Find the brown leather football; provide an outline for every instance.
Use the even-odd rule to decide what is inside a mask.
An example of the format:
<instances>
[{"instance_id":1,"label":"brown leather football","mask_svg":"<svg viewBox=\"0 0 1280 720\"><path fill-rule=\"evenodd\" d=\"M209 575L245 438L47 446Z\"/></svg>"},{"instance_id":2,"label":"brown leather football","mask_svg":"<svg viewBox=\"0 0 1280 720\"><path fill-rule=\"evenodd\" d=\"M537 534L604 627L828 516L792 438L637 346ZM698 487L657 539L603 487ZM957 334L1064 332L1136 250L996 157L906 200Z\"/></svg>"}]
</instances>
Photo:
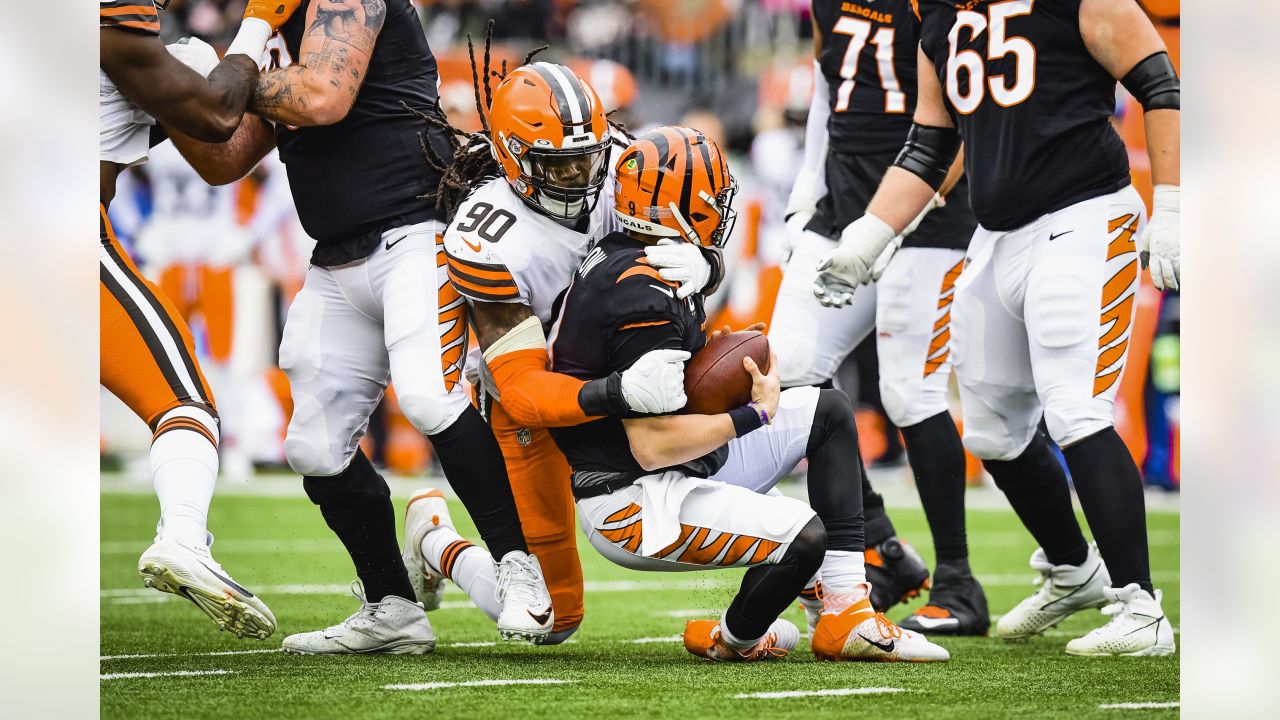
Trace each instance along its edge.
<instances>
[{"instance_id":1,"label":"brown leather football","mask_svg":"<svg viewBox=\"0 0 1280 720\"><path fill-rule=\"evenodd\" d=\"M751 356L763 374L769 371L769 342L765 335L757 331L741 331L719 336L711 340L687 363L685 373L685 389L688 401L682 412L688 414L720 414L744 405L751 400L752 379L741 363L744 357Z\"/></svg>"}]
</instances>

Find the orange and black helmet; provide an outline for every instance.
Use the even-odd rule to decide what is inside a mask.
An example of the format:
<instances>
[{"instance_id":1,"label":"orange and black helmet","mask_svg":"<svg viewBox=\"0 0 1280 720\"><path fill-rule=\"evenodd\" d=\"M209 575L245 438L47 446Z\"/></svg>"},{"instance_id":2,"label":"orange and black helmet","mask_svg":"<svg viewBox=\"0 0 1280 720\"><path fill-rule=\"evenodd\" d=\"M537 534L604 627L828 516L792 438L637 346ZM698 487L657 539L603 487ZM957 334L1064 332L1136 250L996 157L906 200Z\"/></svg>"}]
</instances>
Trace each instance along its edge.
<instances>
[{"instance_id":1,"label":"orange and black helmet","mask_svg":"<svg viewBox=\"0 0 1280 720\"><path fill-rule=\"evenodd\" d=\"M706 247L724 247L738 214L731 206L738 187L729 170L726 158L714 141L694 129L677 126L661 126L641 135L622 153L616 165L615 214L623 227L636 232L659 237L678 238Z\"/></svg>"},{"instance_id":2,"label":"orange and black helmet","mask_svg":"<svg viewBox=\"0 0 1280 720\"><path fill-rule=\"evenodd\" d=\"M563 65L539 62L514 69L494 90L490 114L493 154L513 189L534 208L557 219L574 219L590 213L607 178L610 130L601 101L589 85Z\"/></svg>"}]
</instances>

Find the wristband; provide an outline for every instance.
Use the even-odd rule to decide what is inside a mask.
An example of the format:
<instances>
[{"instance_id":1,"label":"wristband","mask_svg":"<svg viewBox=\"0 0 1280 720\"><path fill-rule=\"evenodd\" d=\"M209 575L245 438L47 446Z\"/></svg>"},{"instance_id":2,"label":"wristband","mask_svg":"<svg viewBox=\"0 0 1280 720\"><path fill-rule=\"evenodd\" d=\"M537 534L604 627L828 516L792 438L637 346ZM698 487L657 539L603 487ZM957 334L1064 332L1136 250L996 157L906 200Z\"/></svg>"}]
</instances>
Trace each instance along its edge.
<instances>
[{"instance_id":1,"label":"wristband","mask_svg":"<svg viewBox=\"0 0 1280 720\"><path fill-rule=\"evenodd\" d=\"M266 21L256 18L251 17L243 19L238 32L228 48L225 55L240 54L246 55L256 65L261 59L267 44L274 32Z\"/></svg>"},{"instance_id":2,"label":"wristband","mask_svg":"<svg viewBox=\"0 0 1280 720\"><path fill-rule=\"evenodd\" d=\"M622 379L620 373L615 372L606 377L592 380L583 385L578 394L578 402L584 413L589 417L608 416L622 416L627 414L629 409L622 391Z\"/></svg>"},{"instance_id":3,"label":"wristband","mask_svg":"<svg viewBox=\"0 0 1280 720\"><path fill-rule=\"evenodd\" d=\"M734 425L736 437L740 438L767 424L768 416L766 412L754 403L735 408L728 413Z\"/></svg>"}]
</instances>

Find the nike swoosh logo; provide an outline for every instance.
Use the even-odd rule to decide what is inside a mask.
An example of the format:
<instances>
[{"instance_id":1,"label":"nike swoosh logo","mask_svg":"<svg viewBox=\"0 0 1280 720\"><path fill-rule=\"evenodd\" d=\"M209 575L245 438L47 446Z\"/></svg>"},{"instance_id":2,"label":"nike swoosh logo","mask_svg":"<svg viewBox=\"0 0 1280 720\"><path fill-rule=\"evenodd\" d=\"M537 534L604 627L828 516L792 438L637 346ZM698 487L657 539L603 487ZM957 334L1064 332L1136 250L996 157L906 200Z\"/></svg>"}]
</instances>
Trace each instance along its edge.
<instances>
[{"instance_id":1,"label":"nike swoosh logo","mask_svg":"<svg viewBox=\"0 0 1280 720\"><path fill-rule=\"evenodd\" d=\"M1055 234L1051 234L1048 241L1052 241L1067 234L1073 233L1073 230L1069 230L1061 233Z\"/></svg>"},{"instance_id":2,"label":"nike swoosh logo","mask_svg":"<svg viewBox=\"0 0 1280 720\"><path fill-rule=\"evenodd\" d=\"M408 236L403 236L392 242L387 242L385 245L385 250L391 250L394 246L398 244Z\"/></svg>"},{"instance_id":3,"label":"nike swoosh logo","mask_svg":"<svg viewBox=\"0 0 1280 720\"><path fill-rule=\"evenodd\" d=\"M864 635L858 634L862 639L886 653L892 653L895 648L895 644L892 640L887 643L881 643L871 639Z\"/></svg>"},{"instance_id":4,"label":"nike swoosh logo","mask_svg":"<svg viewBox=\"0 0 1280 720\"><path fill-rule=\"evenodd\" d=\"M251 598L255 596L252 593L229 578L217 572L202 561L199 561L202 566L212 574L227 585L231 587L244 596Z\"/></svg>"},{"instance_id":5,"label":"nike swoosh logo","mask_svg":"<svg viewBox=\"0 0 1280 720\"><path fill-rule=\"evenodd\" d=\"M479 253L482 252L482 248L481 244L477 243L472 243L469 239L463 238L464 244L475 252Z\"/></svg>"},{"instance_id":6,"label":"nike swoosh logo","mask_svg":"<svg viewBox=\"0 0 1280 720\"><path fill-rule=\"evenodd\" d=\"M673 298L675 297L674 291L663 287L652 284L649 286L664 293Z\"/></svg>"},{"instance_id":7,"label":"nike swoosh logo","mask_svg":"<svg viewBox=\"0 0 1280 720\"><path fill-rule=\"evenodd\" d=\"M525 611L540 625L545 625L552 615L552 608L548 607L542 614L535 614L529 610Z\"/></svg>"}]
</instances>

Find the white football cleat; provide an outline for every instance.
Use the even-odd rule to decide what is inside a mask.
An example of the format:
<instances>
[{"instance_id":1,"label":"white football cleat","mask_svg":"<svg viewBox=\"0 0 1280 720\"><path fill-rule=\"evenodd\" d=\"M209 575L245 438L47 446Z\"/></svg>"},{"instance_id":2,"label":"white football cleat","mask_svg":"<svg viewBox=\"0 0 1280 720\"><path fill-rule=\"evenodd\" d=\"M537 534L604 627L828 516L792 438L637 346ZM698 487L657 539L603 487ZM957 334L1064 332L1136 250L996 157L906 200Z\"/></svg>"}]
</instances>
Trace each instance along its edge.
<instances>
[{"instance_id":1,"label":"white football cleat","mask_svg":"<svg viewBox=\"0 0 1280 720\"><path fill-rule=\"evenodd\" d=\"M819 661L924 662L947 662L951 657L946 649L929 641L925 636L900 628L885 616L875 611L868 595L837 612L831 611L841 604L838 597L834 603L829 595L825 600L828 609L822 615L811 639L811 648Z\"/></svg>"},{"instance_id":2,"label":"white football cleat","mask_svg":"<svg viewBox=\"0 0 1280 720\"><path fill-rule=\"evenodd\" d=\"M445 577L430 566L422 552L422 542L428 533L442 527L454 528L443 493L430 487L415 491L406 506L404 533L405 542L402 557L408 570L409 578L417 599L428 612L439 608L447 581Z\"/></svg>"},{"instance_id":3,"label":"white football cleat","mask_svg":"<svg viewBox=\"0 0 1280 720\"><path fill-rule=\"evenodd\" d=\"M523 639L535 643L544 639L550 634L554 621L553 606L537 558L520 551L510 551L498 562L496 593L503 607L497 619L497 629L504 640Z\"/></svg>"},{"instance_id":4,"label":"white football cleat","mask_svg":"<svg viewBox=\"0 0 1280 720\"><path fill-rule=\"evenodd\" d=\"M1066 644L1066 654L1079 656L1172 656L1176 648L1172 626L1161 608L1162 594L1157 589L1153 597L1134 582L1120 589L1106 588L1104 592L1111 604L1103 608L1102 613L1112 618L1108 623Z\"/></svg>"},{"instance_id":5,"label":"white football cleat","mask_svg":"<svg viewBox=\"0 0 1280 720\"><path fill-rule=\"evenodd\" d=\"M283 640L282 649L285 653L302 655L325 654L391 654L420 655L432 652L437 641L422 605L397 596L386 596L380 603L368 603L364 597L360 585L357 581L352 583L352 592L361 602L360 609L340 623L322 630L290 635Z\"/></svg>"},{"instance_id":6,"label":"white football cleat","mask_svg":"<svg viewBox=\"0 0 1280 720\"><path fill-rule=\"evenodd\" d=\"M1103 607L1107 602L1103 592L1110 584L1109 574L1095 547L1090 544L1085 562L1079 566L1050 564L1042 548L1038 548L1031 557L1030 565L1042 575L1035 581L1039 586L1035 593L1004 614L996 623L996 636L1008 640L1023 640L1051 628L1079 610Z\"/></svg>"},{"instance_id":7,"label":"white football cleat","mask_svg":"<svg viewBox=\"0 0 1280 720\"><path fill-rule=\"evenodd\" d=\"M247 589L235 582L212 556L208 545L188 545L173 539L157 539L141 556L138 562L138 569L145 586L164 592L176 594L189 600L214 621L220 630L233 633L238 637L267 638L276 630L276 619L266 604Z\"/></svg>"}]
</instances>

